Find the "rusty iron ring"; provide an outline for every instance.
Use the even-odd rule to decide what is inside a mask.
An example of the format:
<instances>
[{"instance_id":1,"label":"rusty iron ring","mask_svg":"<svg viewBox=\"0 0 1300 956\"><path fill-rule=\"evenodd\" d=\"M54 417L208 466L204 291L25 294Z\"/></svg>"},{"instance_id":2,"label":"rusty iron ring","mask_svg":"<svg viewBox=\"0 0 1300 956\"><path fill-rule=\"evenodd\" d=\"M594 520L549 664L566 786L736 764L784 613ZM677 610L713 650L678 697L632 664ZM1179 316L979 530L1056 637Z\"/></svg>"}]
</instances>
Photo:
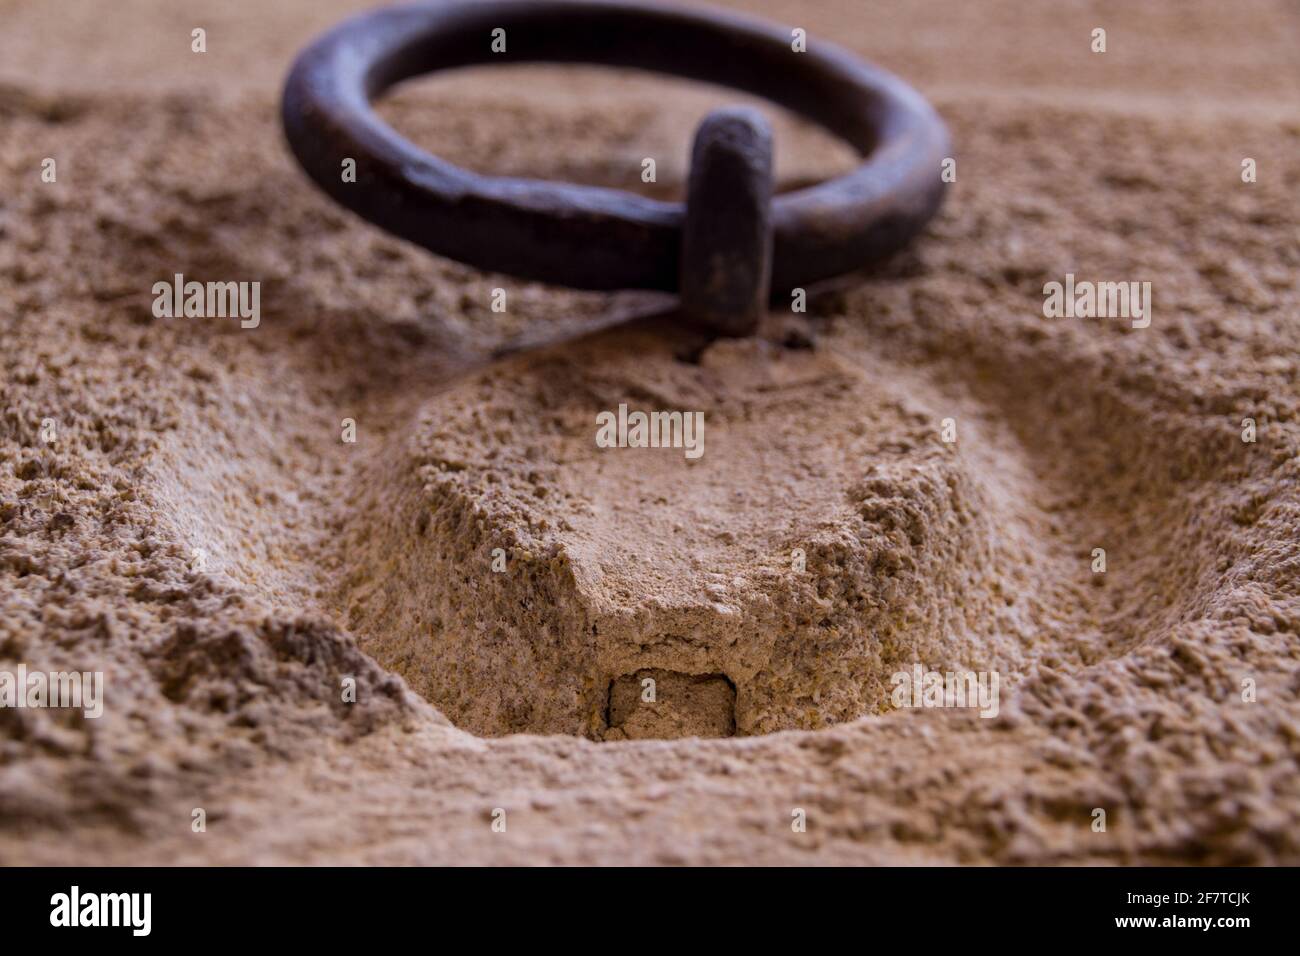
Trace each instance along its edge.
<instances>
[{"instance_id":1,"label":"rusty iron ring","mask_svg":"<svg viewBox=\"0 0 1300 956\"><path fill-rule=\"evenodd\" d=\"M441 0L430 4L383 8L347 20L313 42L297 59L283 89L282 122L293 153L309 175L332 198L369 221L433 252L488 271L583 289L648 289L676 292L684 286L682 250L688 207L602 187L475 174L420 150L379 119L369 104L388 87L426 72L489 63L580 63L649 70L732 87L769 99L819 124L854 146L866 160L848 174L770 200L770 290L774 299L809 283L854 271L899 249L921 230L942 203L941 161L950 154L946 128L925 99L901 80L814 36L804 52L793 52L790 30L728 13L682 9L655 3L600 0ZM343 182L341 163L350 158L356 162L356 182ZM492 53L493 30L505 30L506 52ZM748 132L751 147L762 147L763 128ZM696 137L697 158L710 119Z\"/></svg>"}]
</instances>

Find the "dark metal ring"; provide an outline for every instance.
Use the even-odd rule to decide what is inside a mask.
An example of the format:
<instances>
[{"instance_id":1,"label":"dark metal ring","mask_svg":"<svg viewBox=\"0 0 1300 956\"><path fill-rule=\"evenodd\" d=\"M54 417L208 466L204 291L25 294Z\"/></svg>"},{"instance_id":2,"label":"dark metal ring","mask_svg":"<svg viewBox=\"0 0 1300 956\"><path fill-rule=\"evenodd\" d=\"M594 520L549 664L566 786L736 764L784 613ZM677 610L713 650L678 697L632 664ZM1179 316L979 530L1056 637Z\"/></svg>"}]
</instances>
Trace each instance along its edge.
<instances>
[{"instance_id":1,"label":"dark metal ring","mask_svg":"<svg viewBox=\"0 0 1300 956\"><path fill-rule=\"evenodd\" d=\"M839 135L867 158L847 175L771 199L771 287L773 295L851 271L897 250L921 230L943 202L942 162L950 150L945 125L925 100L902 81L817 38L809 38L806 52L793 52L791 31L731 14L601 0L443 0L429 4L378 9L346 21L315 41L298 57L283 90L282 119L288 142L304 169L332 198L377 225L438 254L487 270L578 288L679 290L686 207L609 188L477 175L422 151L382 122L369 107L375 96L404 79L432 71L485 63L558 62L640 68L738 88L779 103ZM348 157L356 162L356 182L344 182L340 167ZM491 52L496 30L505 30L505 52Z\"/></svg>"}]
</instances>

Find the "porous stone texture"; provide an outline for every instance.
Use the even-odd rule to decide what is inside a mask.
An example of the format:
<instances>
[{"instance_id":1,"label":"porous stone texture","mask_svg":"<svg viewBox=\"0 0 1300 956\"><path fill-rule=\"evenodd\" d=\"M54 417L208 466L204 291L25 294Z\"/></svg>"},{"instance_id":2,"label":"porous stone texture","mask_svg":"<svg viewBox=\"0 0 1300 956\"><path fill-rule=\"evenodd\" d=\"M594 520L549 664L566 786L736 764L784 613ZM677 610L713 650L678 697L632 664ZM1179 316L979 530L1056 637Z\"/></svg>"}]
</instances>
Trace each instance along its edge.
<instances>
[{"instance_id":1,"label":"porous stone texture","mask_svg":"<svg viewBox=\"0 0 1300 956\"><path fill-rule=\"evenodd\" d=\"M212 3L120 1L108 21L97 2L8 3L0 69L0 668L104 670L105 715L0 707L0 861L7 863L1244 863L1300 863L1300 270L1295 183L1300 176L1292 6L1275 0L1153 2L1130 6L924 3L731 3L809 29L901 73L932 99L953 129L958 175L943 213L911 250L840 287L811 290L807 315L770 316L757 338L708 342L650 296L578 294L475 272L390 239L332 206L296 170L277 129L277 88L296 49L360 3ZM417 143L482 172L575 180L681 198L692 130L708 110L744 97L619 72L537 68L472 71L399 90L382 113ZM151 286L180 272L191 279L262 282L262 322L153 318ZM1149 329L1118 319L1044 319L1043 283L1078 279L1151 281L1156 309ZM1000 673L999 713L892 707L891 675L914 666ZM595 416L619 407L704 412L704 450L597 448ZM793 117L772 111L778 189L792 189L848 168L852 155ZM1087 50L1101 10L1111 43L1104 56ZM189 53L190 29L207 24L209 53ZM658 183L639 182L643 157L657 157ZM57 159L57 183L40 182L45 157ZM1243 158L1257 161L1258 182L1241 182Z\"/></svg>"},{"instance_id":2,"label":"porous stone texture","mask_svg":"<svg viewBox=\"0 0 1300 956\"><path fill-rule=\"evenodd\" d=\"M515 357L460 381L420 409L410 441L382 459L341 541L349 628L376 659L397 671L459 726L487 735L523 731L603 736L609 682L644 668L723 675L736 687L736 730L743 734L815 728L888 709L888 675L918 659L942 671L987 664L1010 674L1021 664L1042 599L1059 589L1056 580L1081 579L1003 532L1018 519L1001 505L998 478L982 479L940 435L941 414L865 355L843 349L787 350L763 340L712 343L693 361L679 360L661 319ZM596 413L619 405L703 412L704 454L690 459L683 448L600 448L594 443ZM1034 579L1039 595L1023 609L1007 609L1016 576Z\"/></svg>"},{"instance_id":3,"label":"porous stone texture","mask_svg":"<svg viewBox=\"0 0 1300 956\"><path fill-rule=\"evenodd\" d=\"M606 740L731 737L735 732L735 688L724 675L689 675L657 669L647 669L619 678L610 685Z\"/></svg>"}]
</instances>

